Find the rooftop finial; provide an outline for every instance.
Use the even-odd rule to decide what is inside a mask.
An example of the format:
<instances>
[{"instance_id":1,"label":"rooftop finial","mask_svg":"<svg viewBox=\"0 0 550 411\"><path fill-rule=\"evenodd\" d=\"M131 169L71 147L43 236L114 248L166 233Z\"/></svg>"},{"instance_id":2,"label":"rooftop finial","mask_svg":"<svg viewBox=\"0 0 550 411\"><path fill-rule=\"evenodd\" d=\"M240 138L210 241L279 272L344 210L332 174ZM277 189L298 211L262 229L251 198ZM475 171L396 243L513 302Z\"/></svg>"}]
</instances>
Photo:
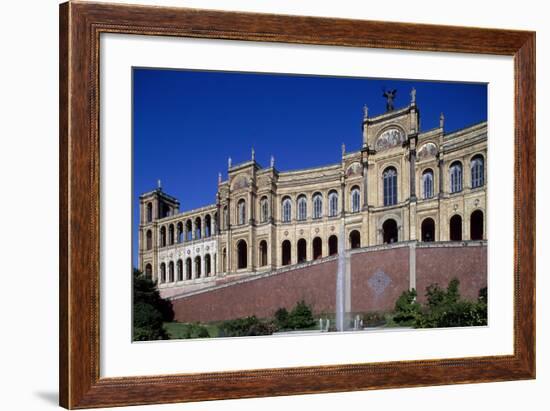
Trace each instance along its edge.
<instances>
[{"instance_id":1,"label":"rooftop finial","mask_svg":"<svg viewBox=\"0 0 550 411\"><path fill-rule=\"evenodd\" d=\"M415 105L416 103L416 89L413 87L410 94L411 96L411 105Z\"/></svg>"},{"instance_id":2,"label":"rooftop finial","mask_svg":"<svg viewBox=\"0 0 550 411\"><path fill-rule=\"evenodd\" d=\"M341 147L342 149L342 156L345 156L346 152L346 147L344 143L343 142Z\"/></svg>"},{"instance_id":3,"label":"rooftop finial","mask_svg":"<svg viewBox=\"0 0 550 411\"><path fill-rule=\"evenodd\" d=\"M157 185L158 189L162 189L162 186L161 181L159 178L157 181Z\"/></svg>"},{"instance_id":4,"label":"rooftop finial","mask_svg":"<svg viewBox=\"0 0 550 411\"><path fill-rule=\"evenodd\" d=\"M251 149L251 157L252 161L255 161L255 151L253 146Z\"/></svg>"},{"instance_id":5,"label":"rooftop finial","mask_svg":"<svg viewBox=\"0 0 550 411\"><path fill-rule=\"evenodd\" d=\"M230 156L228 159L228 168L231 168L232 166L232 160Z\"/></svg>"},{"instance_id":6,"label":"rooftop finial","mask_svg":"<svg viewBox=\"0 0 550 411\"><path fill-rule=\"evenodd\" d=\"M363 113L364 119L367 119L368 117L368 107L369 106L365 105L363 107Z\"/></svg>"},{"instance_id":7,"label":"rooftop finial","mask_svg":"<svg viewBox=\"0 0 550 411\"><path fill-rule=\"evenodd\" d=\"M275 165L275 158L272 154L270 160L270 166L272 169Z\"/></svg>"},{"instance_id":8,"label":"rooftop finial","mask_svg":"<svg viewBox=\"0 0 550 411\"><path fill-rule=\"evenodd\" d=\"M440 121L439 126L440 128L444 128L445 117L443 113L443 111L440 115Z\"/></svg>"},{"instance_id":9,"label":"rooftop finial","mask_svg":"<svg viewBox=\"0 0 550 411\"><path fill-rule=\"evenodd\" d=\"M394 110L394 101L397 91L396 89L391 89L389 90L383 89L383 95L386 99L386 111L389 112Z\"/></svg>"},{"instance_id":10,"label":"rooftop finial","mask_svg":"<svg viewBox=\"0 0 550 411\"><path fill-rule=\"evenodd\" d=\"M222 182L222 174L220 171L218 174L218 184L221 184Z\"/></svg>"}]
</instances>

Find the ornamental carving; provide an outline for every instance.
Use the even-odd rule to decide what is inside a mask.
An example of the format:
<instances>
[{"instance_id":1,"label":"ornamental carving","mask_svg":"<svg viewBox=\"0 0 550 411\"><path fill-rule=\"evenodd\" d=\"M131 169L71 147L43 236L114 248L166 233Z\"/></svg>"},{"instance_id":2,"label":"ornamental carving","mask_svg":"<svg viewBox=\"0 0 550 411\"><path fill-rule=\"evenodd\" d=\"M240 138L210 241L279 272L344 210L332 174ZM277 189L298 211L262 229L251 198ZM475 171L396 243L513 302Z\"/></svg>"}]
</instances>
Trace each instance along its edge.
<instances>
[{"instance_id":1,"label":"ornamental carving","mask_svg":"<svg viewBox=\"0 0 550 411\"><path fill-rule=\"evenodd\" d=\"M235 177L232 184L232 190L237 190L248 187L249 185L249 179L247 175L243 174L242 174Z\"/></svg>"},{"instance_id":2,"label":"ornamental carving","mask_svg":"<svg viewBox=\"0 0 550 411\"><path fill-rule=\"evenodd\" d=\"M376 296L380 295L384 292L391 282L390 278L383 270L378 270L369 278L368 283L369 287L372 289Z\"/></svg>"},{"instance_id":3,"label":"ornamental carving","mask_svg":"<svg viewBox=\"0 0 550 411\"><path fill-rule=\"evenodd\" d=\"M397 128L390 128L381 134L376 141L375 145L375 149L378 151L383 150L400 145L405 141L405 136L403 131Z\"/></svg>"},{"instance_id":4,"label":"ornamental carving","mask_svg":"<svg viewBox=\"0 0 550 411\"><path fill-rule=\"evenodd\" d=\"M425 144L418 150L417 157L418 160L422 160L427 158L434 157L436 156L438 151L437 147L434 143L430 142L429 142Z\"/></svg>"},{"instance_id":5,"label":"ornamental carving","mask_svg":"<svg viewBox=\"0 0 550 411\"><path fill-rule=\"evenodd\" d=\"M349 176L354 176L361 175L362 169L361 163L355 162L348 167L346 172L346 176L351 177Z\"/></svg>"}]
</instances>

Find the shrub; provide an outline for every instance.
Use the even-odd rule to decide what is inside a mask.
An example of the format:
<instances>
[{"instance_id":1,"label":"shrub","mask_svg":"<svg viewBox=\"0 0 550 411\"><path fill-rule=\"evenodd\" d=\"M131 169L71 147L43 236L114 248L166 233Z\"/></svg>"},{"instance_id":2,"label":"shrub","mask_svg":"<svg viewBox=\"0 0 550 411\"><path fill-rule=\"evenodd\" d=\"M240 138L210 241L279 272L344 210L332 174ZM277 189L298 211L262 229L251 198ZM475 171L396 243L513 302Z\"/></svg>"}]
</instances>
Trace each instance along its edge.
<instances>
[{"instance_id":1,"label":"shrub","mask_svg":"<svg viewBox=\"0 0 550 411\"><path fill-rule=\"evenodd\" d=\"M133 276L133 297L134 330L133 337L135 341L143 341L150 340L167 339L168 336L163 327L163 321L173 321L174 315L171 302L161 298L154 282L142 275L138 270L134 270Z\"/></svg>"},{"instance_id":2,"label":"shrub","mask_svg":"<svg viewBox=\"0 0 550 411\"><path fill-rule=\"evenodd\" d=\"M478 326L487 324L487 292L486 288L480 290L478 300L475 302L460 300L459 283L458 279L452 279L445 291L436 284L427 287L426 295L428 302L428 307L419 314L416 319L415 326L421 328L447 327L470 326Z\"/></svg>"},{"instance_id":3,"label":"shrub","mask_svg":"<svg viewBox=\"0 0 550 411\"><path fill-rule=\"evenodd\" d=\"M363 326L366 327L373 327L382 326L387 322L383 313L375 312L368 312L370 313L365 313L362 318L363 320Z\"/></svg>"},{"instance_id":4,"label":"shrub","mask_svg":"<svg viewBox=\"0 0 550 411\"><path fill-rule=\"evenodd\" d=\"M291 312L288 317L288 328L297 329L304 329L312 327L316 324L315 320L313 316L311 308L302 300L298 302Z\"/></svg>"},{"instance_id":5,"label":"shrub","mask_svg":"<svg viewBox=\"0 0 550 411\"><path fill-rule=\"evenodd\" d=\"M403 325L407 324L410 325L414 323L420 313L420 304L416 301L417 293L415 289L411 289L403 292L397 300L395 306L395 315L393 319L397 324Z\"/></svg>"},{"instance_id":6,"label":"shrub","mask_svg":"<svg viewBox=\"0 0 550 411\"><path fill-rule=\"evenodd\" d=\"M220 336L229 337L249 336L268 335L272 334L275 330L273 324L263 322L254 316L244 318L224 321L220 325Z\"/></svg>"},{"instance_id":7,"label":"shrub","mask_svg":"<svg viewBox=\"0 0 550 411\"><path fill-rule=\"evenodd\" d=\"M288 328L289 314L286 308L282 307L284 308L280 308L275 312L274 316L275 320L275 324L279 329L283 329Z\"/></svg>"},{"instance_id":8,"label":"shrub","mask_svg":"<svg viewBox=\"0 0 550 411\"><path fill-rule=\"evenodd\" d=\"M208 338L211 336L210 335L207 328L197 323L195 324L187 324L184 330L183 334L183 338L187 339L196 338Z\"/></svg>"}]
</instances>

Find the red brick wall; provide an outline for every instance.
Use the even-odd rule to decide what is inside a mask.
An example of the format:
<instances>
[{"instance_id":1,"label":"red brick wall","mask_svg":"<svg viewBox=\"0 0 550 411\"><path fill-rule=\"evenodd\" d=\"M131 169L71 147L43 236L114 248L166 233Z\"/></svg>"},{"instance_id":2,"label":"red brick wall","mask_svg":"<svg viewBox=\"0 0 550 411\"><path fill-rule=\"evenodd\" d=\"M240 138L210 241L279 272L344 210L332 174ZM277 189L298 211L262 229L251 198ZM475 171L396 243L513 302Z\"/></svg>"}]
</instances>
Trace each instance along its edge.
<instances>
[{"instance_id":1,"label":"red brick wall","mask_svg":"<svg viewBox=\"0 0 550 411\"><path fill-rule=\"evenodd\" d=\"M351 312L388 311L394 310L395 302L401 293L409 288L409 247L353 254L351 264Z\"/></svg>"},{"instance_id":2,"label":"red brick wall","mask_svg":"<svg viewBox=\"0 0 550 411\"><path fill-rule=\"evenodd\" d=\"M290 310L298 301L303 300L310 304L316 313L333 311L335 303L336 261L333 260L308 267L292 270L257 280L240 283L208 292L173 301L175 320L182 322L191 321L214 321L238 318L254 315L260 318L272 317L275 311L280 307L284 307Z\"/></svg>"},{"instance_id":3,"label":"red brick wall","mask_svg":"<svg viewBox=\"0 0 550 411\"><path fill-rule=\"evenodd\" d=\"M290 310L300 299L311 305L314 313L334 312L337 261L332 260L268 276L260 279L232 284L222 288L174 300L175 320L182 322L205 322L232 319L255 315L260 318L272 317L275 311L282 306ZM351 255L351 312L390 311L401 293L409 288L409 246L396 248L355 253ZM452 277L457 277L461 282L460 293L467 298L476 298L480 288L486 285L486 247L433 247L416 249L416 283L420 301L424 301L425 288L430 284L438 283L445 288Z\"/></svg>"},{"instance_id":4,"label":"red brick wall","mask_svg":"<svg viewBox=\"0 0 550 411\"><path fill-rule=\"evenodd\" d=\"M418 299L421 303L426 301L425 294L426 289L430 284L437 283L443 288L446 288L450 280L455 277L459 279L460 283L459 290L462 297L469 299L475 299L478 297L479 289L487 285L487 250L486 246L477 246L475 247L456 247L434 248L417 248L416 257L416 286L418 293Z\"/></svg>"}]
</instances>

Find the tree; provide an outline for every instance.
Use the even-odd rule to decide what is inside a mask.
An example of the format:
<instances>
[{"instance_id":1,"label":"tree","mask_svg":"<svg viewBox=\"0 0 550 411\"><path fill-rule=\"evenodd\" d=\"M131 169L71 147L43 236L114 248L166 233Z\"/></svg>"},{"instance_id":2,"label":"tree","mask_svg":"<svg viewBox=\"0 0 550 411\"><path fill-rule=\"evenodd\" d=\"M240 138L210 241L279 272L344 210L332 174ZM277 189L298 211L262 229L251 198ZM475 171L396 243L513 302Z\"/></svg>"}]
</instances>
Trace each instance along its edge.
<instances>
[{"instance_id":1,"label":"tree","mask_svg":"<svg viewBox=\"0 0 550 411\"><path fill-rule=\"evenodd\" d=\"M417 293L415 289L411 289L403 292L397 300L395 306L395 315L393 319L395 322L404 325L410 325L414 323L417 319L420 314L421 308L420 304L416 301Z\"/></svg>"},{"instance_id":2,"label":"tree","mask_svg":"<svg viewBox=\"0 0 550 411\"><path fill-rule=\"evenodd\" d=\"M133 295L134 299L133 304L133 322L134 326L133 339L136 341L142 341L164 339L169 338L163 327L163 322L168 322L173 320L174 314L171 302L161 298L154 282L146 277L138 270L134 268L133 277Z\"/></svg>"}]
</instances>

